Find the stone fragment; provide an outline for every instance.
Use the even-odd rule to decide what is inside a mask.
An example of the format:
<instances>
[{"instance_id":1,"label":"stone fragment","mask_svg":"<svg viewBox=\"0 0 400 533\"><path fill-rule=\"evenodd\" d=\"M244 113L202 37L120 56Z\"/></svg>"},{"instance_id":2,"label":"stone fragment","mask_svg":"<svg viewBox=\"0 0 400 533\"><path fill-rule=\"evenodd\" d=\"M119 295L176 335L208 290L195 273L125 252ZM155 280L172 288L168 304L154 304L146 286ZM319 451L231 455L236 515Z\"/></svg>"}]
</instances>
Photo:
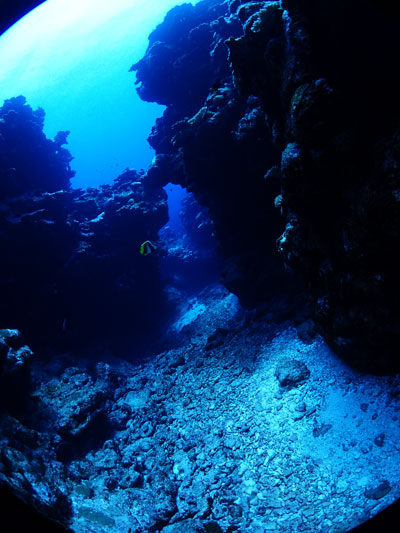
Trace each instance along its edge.
<instances>
[{"instance_id":1,"label":"stone fragment","mask_svg":"<svg viewBox=\"0 0 400 533\"><path fill-rule=\"evenodd\" d=\"M332 425L331 424L327 424L323 423L319 425L315 425L313 429L313 436L317 438L317 437L324 436L332 427Z\"/></svg>"},{"instance_id":2,"label":"stone fragment","mask_svg":"<svg viewBox=\"0 0 400 533\"><path fill-rule=\"evenodd\" d=\"M367 498L369 499L378 500L384 497L385 496L390 492L392 488L388 482L387 480L386 480L376 487L368 489L366 489L364 493Z\"/></svg>"},{"instance_id":3,"label":"stone fragment","mask_svg":"<svg viewBox=\"0 0 400 533\"><path fill-rule=\"evenodd\" d=\"M205 533L207 531L202 523L199 519L190 519L184 520L167 526L163 528L163 533Z\"/></svg>"},{"instance_id":4,"label":"stone fragment","mask_svg":"<svg viewBox=\"0 0 400 533\"><path fill-rule=\"evenodd\" d=\"M374 442L376 446L381 447L383 446L385 439L385 433L381 432L376 438L375 436Z\"/></svg>"},{"instance_id":5,"label":"stone fragment","mask_svg":"<svg viewBox=\"0 0 400 533\"><path fill-rule=\"evenodd\" d=\"M277 378L281 387L284 389L290 389L298 386L302 384L310 378L310 372L306 365L302 362L294 359L284 358L279 363L275 371L275 375Z\"/></svg>"}]
</instances>

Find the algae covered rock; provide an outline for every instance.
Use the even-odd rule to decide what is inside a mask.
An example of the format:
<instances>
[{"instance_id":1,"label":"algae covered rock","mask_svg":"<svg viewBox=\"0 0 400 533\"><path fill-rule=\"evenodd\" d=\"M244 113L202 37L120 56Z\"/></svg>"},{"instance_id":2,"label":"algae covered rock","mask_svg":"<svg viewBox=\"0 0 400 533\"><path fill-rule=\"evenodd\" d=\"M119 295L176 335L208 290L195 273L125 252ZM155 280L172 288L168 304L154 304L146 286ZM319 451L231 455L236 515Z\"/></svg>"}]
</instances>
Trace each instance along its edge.
<instances>
[{"instance_id":1,"label":"algae covered rock","mask_svg":"<svg viewBox=\"0 0 400 533\"><path fill-rule=\"evenodd\" d=\"M194 194L197 201L206 208L213 225L213 233L224 262L222 277L224 285L241 297L241 301L245 306L259 305L265 296L280 286L289 286L290 282L276 251L275 242L282 229L279 213L273 208L273 200L279 193L279 180L264 180L267 171L278 162L279 154L274 148L272 139L273 121L267 117L265 107L258 98L240 93L233 84L226 40L240 39L244 31L243 24L232 5L220 1L200 3L193 7L182 7L182 22L173 11L158 28L150 41L149 47L143 59L135 65L140 96L146 99L155 82L154 73L147 73L147 62L156 61L153 40L174 56L174 65L187 64L184 72L171 68L167 83L174 83L175 94L181 94L179 100L167 101L161 94L156 101L169 104L162 118L158 120L149 138L150 143L156 151L156 158L147 175L153 183L178 183ZM251 4L249 13L257 40L268 34L272 49L282 37L282 14L276 2ZM180 24L193 23L186 42L186 29L179 34ZM246 57L246 65L252 64L257 43ZM199 68L207 69L207 76L199 77ZM179 93L189 82L191 88L183 94ZM276 61L271 68L279 78ZM201 40L202 54L196 52ZM163 87L163 80L158 77L158 86ZM242 11L249 4L243 3ZM257 57L264 52L257 50ZM264 238L265 231L271 238ZM162 64L162 53L159 60Z\"/></svg>"}]
</instances>

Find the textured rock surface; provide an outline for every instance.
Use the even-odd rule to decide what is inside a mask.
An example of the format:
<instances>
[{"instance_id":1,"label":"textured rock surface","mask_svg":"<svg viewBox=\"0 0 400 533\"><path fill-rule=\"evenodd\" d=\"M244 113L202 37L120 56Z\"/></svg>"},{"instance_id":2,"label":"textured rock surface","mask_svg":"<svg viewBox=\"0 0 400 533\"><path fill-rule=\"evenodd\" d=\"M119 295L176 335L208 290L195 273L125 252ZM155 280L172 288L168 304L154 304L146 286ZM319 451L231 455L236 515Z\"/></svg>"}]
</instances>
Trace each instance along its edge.
<instances>
[{"instance_id":1,"label":"textured rock surface","mask_svg":"<svg viewBox=\"0 0 400 533\"><path fill-rule=\"evenodd\" d=\"M37 360L32 366L34 388L24 418L0 414L0 483L9 486L25 501L77 532L109 533L127 531L134 533L178 532L195 533L250 531L255 533L305 531L346 531L380 511L400 496L399 439L399 378L369 376L355 371L336 358L320 337L303 342L290 322L277 325L261 316L246 323L234 296L218 286L203 293L182 310L173 326L175 345L139 365L114 360L114 369L105 363L85 365L67 357L44 364ZM288 361L296 361L295 377L306 376L292 388L282 388L275 374L277 368L288 368ZM92 423L100 415L100 424Z\"/></svg>"},{"instance_id":2,"label":"textured rock surface","mask_svg":"<svg viewBox=\"0 0 400 533\"><path fill-rule=\"evenodd\" d=\"M44 424L54 432L54 444L57 457L62 461L68 460L72 457L78 456L95 447L97 442L105 439L112 431L107 416L110 407L110 403L114 401L114 389L118 384L118 380L107 364L98 363L94 369L89 372L83 368L67 367L59 377L48 380L42 385L38 385L34 395L38 412L48 413L51 418L47 422L38 418L37 423Z\"/></svg>"},{"instance_id":3,"label":"textured rock surface","mask_svg":"<svg viewBox=\"0 0 400 533\"><path fill-rule=\"evenodd\" d=\"M282 210L287 221L286 229L279 242L279 247L287 265L302 275L310 289L312 314L336 351L362 365L370 355L372 368L398 366L397 349L399 329L399 293L398 276L392 272L396 263L392 241L400 231L399 206L395 196L399 183L398 119L400 115L397 96L399 81L392 67L392 52L399 44L395 25L384 12L370 4L358 2L329 4L323 14L319 3L302 2L294 9L291 2L283 2L291 17L289 34L294 52L300 32L303 47L309 52L303 56L303 65L298 65L287 74L286 85L294 87L289 93L287 144L282 154ZM342 38L338 41L332 33L332 28L341 24ZM373 47L370 38L372 27L376 39Z\"/></svg>"},{"instance_id":4,"label":"textured rock surface","mask_svg":"<svg viewBox=\"0 0 400 533\"><path fill-rule=\"evenodd\" d=\"M23 330L30 344L76 347L89 344L93 349L107 342L116 350L134 342L135 337L140 331L144 334L148 324L155 323L154 312L161 320L165 306L157 257L143 258L139 252L140 244L147 239L156 240L158 231L168 220L166 194L162 189L146 187L142 174L127 170L110 185L86 191L70 188L70 179L73 174L69 169L70 153L62 146L66 141L66 132L59 132L53 142L42 133L44 114L43 110L33 111L20 96L5 102L0 111L0 242L4 255L0 264L2 304L0 311L0 321L4 326L17 327Z\"/></svg>"},{"instance_id":5,"label":"textured rock surface","mask_svg":"<svg viewBox=\"0 0 400 533\"><path fill-rule=\"evenodd\" d=\"M281 359L279 366L276 370L275 373L280 385L284 389L290 389L299 385L305 382L310 376L310 372L306 365L302 362L295 359Z\"/></svg>"},{"instance_id":6,"label":"textured rock surface","mask_svg":"<svg viewBox=\"0 0 400 533\"><path fill-rule=\"evenodd\" d=\"M39 108L34 112L22 95L5 101L0 109L0 196L2 200L7 197L36 192L53 192L70 187L70 179L75 174L70 168L69 164L72 159L71 155L63 146L67 141L68 132L59 132L53 141L46 138L43 129L45 113L43 109Z\"/></svg>"},{"instance_id":7,"label":"textured rock surface","mask_svg":"<svg viewBox=\"0 0 400 533\"><path fill-rule=\"evenodd\" d=\"M0 330L0 409L5 408L14 413L21 413L24 407L26 399L31 387L30 370L33 358L33 352L24 342L22 334L17 330L5 329L7 330Z\"/></svg>"},{"instance_id":8,"label":"textured rock surface","mask_svg":"<svg viewBox=\"0 0 400 533\"><path fill-rule=\"evenodd\" d=\"M177 7L151 35L149 48L144 58L135 65L141 97L168 105L163 117L157 121L149 140L158 154L151 175L155 183L176 182L192 191L200 203L207 207L225 264L224 283L247 306L257 305L289 283L276 252L275 242L288 270L296 275L308 292L310 313L330 345L353 362L377 370L399 367L397 352L400 331L398 266L395 256L395 243L400 234L399 197L399 78L394 65L395 51L400 47L397 20L382 4L358 0L351 3L307 0L258 2L219 0Z\"/></svg>"},{"instance_id":9,"label":"textured rock surface","mask_svg":"<svg viewBox=\"0 0 400 533\"><path fill-rule=\"evenodd\" d=\"M270 129L272 125L267 122L259 99L241 95L233 84L225 40L242 32L240 20L237 16L227 16L227 2L200 2L195 7L185 5L172 12L150 37L150 46L145 58L134 66L140 83L139 94L146 99L153 99L168 105L164 115L156 124L149 139L157 154L155 165L147 174L157 183L178 183L194 193L199 203L206 206L213 223L213 229L222 255L225 259L224 282L229 289L240 295L242 303L246 305L260 304L265 296L290 283L276 251L275 240L284 226L277 211L266 206L279 193L279 179L263 180L264 176L273 164L274 157ZM191 86L179 99L170 98L171 89L167 94L157 95L152 89L164 90L164 74L155 68L148 77L147 62L157 62L157 51L151 43L157 38L157 45L169 48L174 59L173 66L168 71L169 83L173 83L176 93L190 82ZM181 18L190 30L179 32ZM203 60L207 75L203 75L198 62ZM174 67L183 63L188 66L182 71ZM265 236L265 227L271 236L269 243ZM164 65L162 53L158 60ZM191 61L197 67L190 70ZM199 57L199 46L203 52Z\"/></svg>"},{"instance_id":10,"label":"textured rock surface","mask_svg":"<svg viewBox=\"0 0 400 533\"><path fill-rule=\"evenodd\" d=\"M1 414L0 456L1 471L0 476L0 486L8 486L20 500L36 509L39 513L65 526L70 522L72 511L70 499L65 488L61 486L60 481L64 465L56 460L55 452L52 448L50 435L38 432L22 424L14 418Z\"/></svg>"}]
</instances>

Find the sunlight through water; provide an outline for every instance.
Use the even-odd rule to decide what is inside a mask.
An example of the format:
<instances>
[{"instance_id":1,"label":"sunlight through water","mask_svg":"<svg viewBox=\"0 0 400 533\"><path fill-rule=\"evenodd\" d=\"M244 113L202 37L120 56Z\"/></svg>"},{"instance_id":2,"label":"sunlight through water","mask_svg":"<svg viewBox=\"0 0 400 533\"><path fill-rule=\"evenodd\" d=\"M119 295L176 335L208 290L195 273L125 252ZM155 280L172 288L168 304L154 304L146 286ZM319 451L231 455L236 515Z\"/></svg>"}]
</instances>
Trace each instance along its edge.
<instances>
[{"instance_id":1,"label":"sunlight through water","mask_svg":"<svg viewBox=\"0 0 400 533\"><path fill-rule=\"evenodd\" d=\"M77 173L72 183L76 187L94 186L110 182L127 167L138 169L148 167L154 155L146 140L157 117L163 113L163 107L153 103L141 102L135 90L135 74L129 72L130 67L142 57L147 47L149 34L163 19L168 10L181 2L174 0L114 0L110 2L94 0L48 0L33 10L0 37L0 106L4 99L24 94L32 108L43 107L46 113L45 134L52 138L60 130L70 130L68 149L74 157L72 167Z\"/></svg>"}]
</instances>

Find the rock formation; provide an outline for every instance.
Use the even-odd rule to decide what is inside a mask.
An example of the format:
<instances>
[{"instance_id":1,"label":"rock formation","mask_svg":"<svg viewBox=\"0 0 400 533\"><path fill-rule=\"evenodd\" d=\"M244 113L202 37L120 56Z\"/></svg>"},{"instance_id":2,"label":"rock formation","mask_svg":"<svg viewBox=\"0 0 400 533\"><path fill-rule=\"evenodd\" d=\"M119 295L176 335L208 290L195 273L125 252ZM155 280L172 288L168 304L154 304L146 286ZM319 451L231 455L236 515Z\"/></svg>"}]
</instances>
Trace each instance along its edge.
<instances>
[{"instance_id":1,"label":"rock formation","mask_svg":"<svg viewBox=\"0 0 400 533\"><path fill-rule=\"evenodd\" d=\"M377 369L398 367L397 348L400 332L398 264L395 259L395 243L400 233L399 202L399 79L392 59L400 44L394 12L373 2L358 0L352 3L308 0L259 2L239 0L215 0L180 6L171 11L164 21L151 35L145 57L131 68L137 71L138 93L144 99L168 105L163 117L157 121L149 140L158 155L147 177L157 184L178 183L194 193L198 201L208 209L225 263L224 283L248 307L259 305L275 292L292 283L281 266L293 273L307 292L310 314L331 346L354 363Z\"/></svg>"},{"instance_id":2,"label":"rock formation","mask_svg":"<svg viewBox=\"0 0 400 533\"><path fill-rule=\"evenodd\" d=\"M396 246L399 236L400 84L393 59L400 42L393 13L369 0L289 0L275 1L211 0L176 7L151 35L146 56L135 65L141 97L168 106L149 138L158 155L146 174L127 169L113 184L85 191L72 189L66 131L49 140L43 133L43 110L32 111L22 96L6 101L0 111L0 243L3 253L0 265L1 325L0 336L0 496L8 508L4 488L58 524L78 531L187 532L346 529L363 521L399 497L398 439L399 377L367 376L343 364L316 334L315 323L331 346L353 363L375 371L398 369L399 288ZM169 346L145 364L123 361L115 367L83 356L85 349L131 352L141 335L161 325L166 306L160 264L183 274L195 256L190 247L166 238L170 253L141 257L138 246L146 239L155 240L168 218L164 184L179 183L193 193L186 202L184 220L189 239L207 251L217 242L224 264L223 282L251 312L240 307L235 296L218 285L180 303L180 313L169 327ZM294 329L295 322L286 322L292 301L283 292L307 292L310 316ZM79 358L71 355L44 358L44 348L79 350ZM14 515L12 529L35 530L34 523L20 527ZM279 312L282 324L273 323Z\"/></svg>"},{"instance_id":3,"label":"rock formation","mask_svg":"<svg viewBox=\"0 0 400 533\"><path fill-rule=\"evenodd\" d=\"M142 174L127 169L113 184L85 191L71 188L70 154L62 145L66 143L67 132L59 132L52 142L42 132L44 115L42 110L33 111L21 96L5 102L0 111L0 169L1 179L0 242L4 254L0 267L0 286L2 297L0 319L1 325L22 329L30 345L67 347L72 348L102 345L118 349L128 345L133 349L138 343L138 333L151 329L149 325L161 322L165 305L157 257L144 257L139 254L140 244L147 239L157 240L158 231L168 220L166 193L161 189L147 187Z\"/></svg>"}]
</instances>

